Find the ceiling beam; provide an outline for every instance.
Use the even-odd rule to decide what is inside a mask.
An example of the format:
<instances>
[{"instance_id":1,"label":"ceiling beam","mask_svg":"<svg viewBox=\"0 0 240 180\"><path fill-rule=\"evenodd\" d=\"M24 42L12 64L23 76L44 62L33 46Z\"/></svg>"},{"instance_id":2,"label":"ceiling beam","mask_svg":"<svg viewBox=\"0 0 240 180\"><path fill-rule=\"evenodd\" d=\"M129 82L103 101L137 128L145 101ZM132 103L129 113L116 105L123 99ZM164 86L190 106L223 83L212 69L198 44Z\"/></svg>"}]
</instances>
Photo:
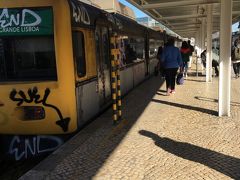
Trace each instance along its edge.
<instances>
[{"instance_id":1,"label":"ceiling beam","mask_svg":"<svg viewBox=\"0 0 240 180\"><path fill-rule=\"evenodd\" d=\"M172 30L175 32L184 32L188 33L192 32L196 32L200 29L193 29L185 30L187 29L183 29L181 30Z\"/></svg>"},{"instance_id":2,"label":"ceiling beam","mask_svg":"<svg viewBox=\"0 0 240 180\"><path fill-rule=\"evenodd\" d=\"M202 24L200 23L195 23L191 22L193 23L173 23L169 24L174 27L172 28L186 27L198 26ZM215 22L214 21L213 26L217 26L221 24L217 22Z\"/></svg>"},{"instance_id":3,"label":"ceiling beam","mask_svg":"<svg viewBox=\"0 0 240 180\"><path fill-rule=\"evenodd\" d=\"M160 20L170 20L183 19L198 18L204 18L208 16L205 15L194 14L190 15L186 15L176 16L162 17L158 19ZM232 15L240 15L240 11L234 11L233 10ZM220 16L220 13L213 13L213 16Z\"/></svg>"},{"instance_id":4,"label":"ceiling beam","mask_svg":"<svg viewBox=\"0 0 240 180\"><path fill-rule=\"evenodd\" d=\"M201 23L195 22L182 22L180 23L171 23L172 26L179 26L190 25L194 25L192 24L197 25L201 25Z\"/></svg>"},{"instance_id":5,"label":"ceiling beam","mask_svg":"<svg viewBox=\"0 0 240 180\"><path fill-rule=\"evenodd\" d=\"M196 14L194 15L187 15L175 16L163 17L158 19L161 20L171 20L182 19L197 18L202 18L206 17L206 15L202 15Z\"/></svg>"},{"instance_id":6,"label":"ceiling beam","mask_svg":"<svg viewBox=\"0 0 240 180\"><path fill-rule=\"evenodd\" d=\"M187 29L185 30L195 28L200 28L200 26L195 26L197 25L192 26L188 25L189 26L184 26L171 28L171 30L180 30L178 29L182 30L180 29Z\"/></svg>"},{"instance_id":7,"label":"ceiling beam","mask_svg":"<svg viewBox=\"0 0 240 180\"><path fill-rule=\"evenodd\" d=\"M161 8L176 7L181 6L198 5L203 5L216 3L220 3L220 0L193 0L195 1L191 0L183 0L183 1L167 2L162 3L146 4L142 5L142 9L144 10L151 9L157 9Z\"/></svg>"}]
</instances>

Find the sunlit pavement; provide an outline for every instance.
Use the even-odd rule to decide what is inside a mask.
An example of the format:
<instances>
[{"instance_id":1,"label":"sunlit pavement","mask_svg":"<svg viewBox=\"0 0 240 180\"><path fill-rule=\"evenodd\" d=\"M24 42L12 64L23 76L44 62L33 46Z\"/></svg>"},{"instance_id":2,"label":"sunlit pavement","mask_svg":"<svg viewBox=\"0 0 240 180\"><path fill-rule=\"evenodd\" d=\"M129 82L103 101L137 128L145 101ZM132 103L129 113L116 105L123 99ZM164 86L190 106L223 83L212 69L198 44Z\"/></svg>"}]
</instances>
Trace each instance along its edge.
<instances>
[{"instance_id":1,"label":"sunlit pavement","mask_svg":"<svg viewBox=\"0 0 240 180\"><path fill-rule=\"evenodd\" d=\"M123 115L125 119L117 126L112 126L112 110L107 111L89 126L78 134L48 158L20 179L100 179L104 180L111 179L164 179L181 179L185 180L202 179L240 179L240 79L232 78L232 82L231 117L218 117L218 78L214 77L212 83L206 83L203 76L196 77L190 74L185 81L184 85L178 85L176 88L176 94L169 96L165 96L165 83L163 84L160 77L153 77L146 81L128 94L123 101Z\"/></svg>"}]
</instances>

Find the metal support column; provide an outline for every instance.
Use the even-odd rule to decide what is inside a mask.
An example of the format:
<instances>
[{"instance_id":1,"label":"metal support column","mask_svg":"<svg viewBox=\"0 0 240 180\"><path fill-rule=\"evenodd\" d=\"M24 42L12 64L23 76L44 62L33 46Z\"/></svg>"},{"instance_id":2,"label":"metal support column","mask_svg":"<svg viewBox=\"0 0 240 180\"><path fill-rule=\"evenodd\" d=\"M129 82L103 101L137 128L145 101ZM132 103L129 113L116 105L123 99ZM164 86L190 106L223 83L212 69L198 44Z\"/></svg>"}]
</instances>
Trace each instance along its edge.
<instances>
[{"instance_id":1,"label":"metal support column","mask_svg":"<svg viewBox=\"0 0 240 180\"><path fill-rule=\"evenodd\" d=\"M211 4L209 5L207 5L207 44L206 65L206 82L212 82L212 9L213 9Z\"/></svg>"},{"instance_id":2,"label":"metal support column","mask_svg":"<svg viewBox=\"0 0 240 180\"><path fill-rule=\"evenodd\" d=\"M232 26L232 0L221 0L221 6L220 27L220 66L219 87L219 116L230 116L230 95L231 75L231 46Z\"/></svg>"}]
</instances>

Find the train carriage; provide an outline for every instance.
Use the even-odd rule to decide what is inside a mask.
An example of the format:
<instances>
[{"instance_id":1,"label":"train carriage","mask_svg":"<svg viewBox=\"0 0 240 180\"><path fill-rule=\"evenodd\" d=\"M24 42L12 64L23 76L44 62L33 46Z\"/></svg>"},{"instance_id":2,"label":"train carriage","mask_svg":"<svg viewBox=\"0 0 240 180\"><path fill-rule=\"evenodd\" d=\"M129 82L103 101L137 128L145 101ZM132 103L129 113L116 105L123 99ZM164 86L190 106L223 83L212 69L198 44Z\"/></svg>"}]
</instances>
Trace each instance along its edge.
<instances>
[{"instance_id":1,"label":"train carriage","mask_svg":"<svg viewBox=\"0 0 240 180\"><path fill-rule=\"evenodd\" d=\"M111 49L110 40L113 34L118 36L118 46L120 52L122 92L125 94L149 76L150 71L149 66L149 46L156 36L162 44L162 37L159 32L154 32L121 15L108 13L100 9L76 0L35 0L13 1L4 0L0 1L0 121L1 149L17 160L24 159L55 150L70 136L82 127L99 113L111 104ZM158 34L153 37L153 33Z\"/></svg>"}]
</instances>

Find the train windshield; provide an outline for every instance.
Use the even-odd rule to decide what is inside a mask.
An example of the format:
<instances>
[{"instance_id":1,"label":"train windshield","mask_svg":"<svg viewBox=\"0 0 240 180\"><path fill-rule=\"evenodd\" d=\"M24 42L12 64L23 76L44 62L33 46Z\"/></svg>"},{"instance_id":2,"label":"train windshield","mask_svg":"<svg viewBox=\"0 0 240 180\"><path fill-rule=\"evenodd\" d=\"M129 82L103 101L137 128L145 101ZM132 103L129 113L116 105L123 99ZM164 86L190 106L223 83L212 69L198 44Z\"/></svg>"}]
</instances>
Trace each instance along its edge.
<instances>
[{"instance_id":1,"label":"train windshield","mask_svg":"<svg viewBox=\"0 0 240 180\"><path fill-rule=\"evenodd\" d=\"M56 65L55 50L54 46L53 23L53 13L51 8L45 7L46 8L12 9L0 9L0 22L1 20L0 29L0 82L13 81L28 81L51 80L57 80Z\"/></svg>"}]
</instances>

